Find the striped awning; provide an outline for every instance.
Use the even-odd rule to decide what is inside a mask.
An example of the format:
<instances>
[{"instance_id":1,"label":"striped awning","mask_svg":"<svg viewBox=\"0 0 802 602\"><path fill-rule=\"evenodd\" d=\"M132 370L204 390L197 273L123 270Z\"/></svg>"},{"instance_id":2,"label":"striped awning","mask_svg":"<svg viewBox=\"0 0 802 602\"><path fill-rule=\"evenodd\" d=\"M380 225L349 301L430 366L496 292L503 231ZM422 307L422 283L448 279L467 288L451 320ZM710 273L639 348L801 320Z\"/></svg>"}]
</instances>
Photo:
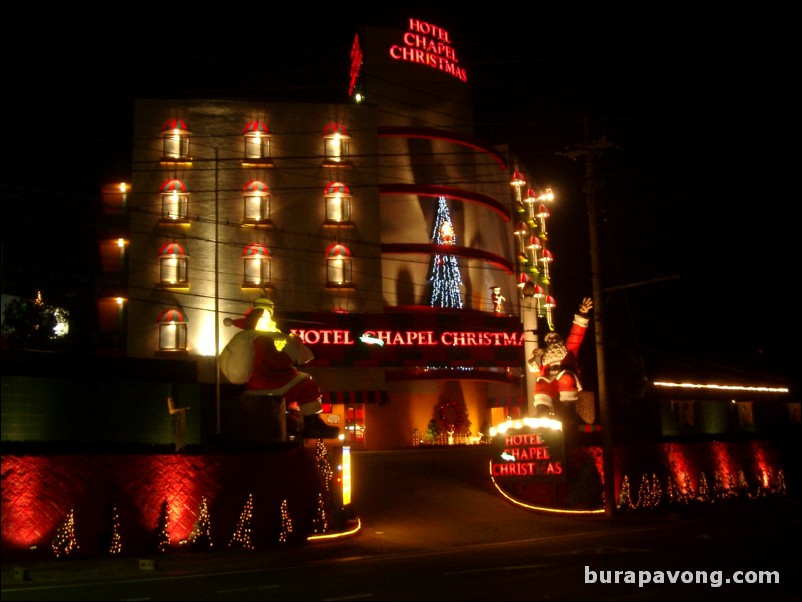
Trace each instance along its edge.
<instances>
[{"instance_id":1,"label":"striped awning","mask_svg":"<svg viewBox=\"0 0 802 602\"><path fill-rule=\"evenodd\" d=\"M381 405L387 403L387 395L386 391L378 390L369 390L367 391L348 391L326 392L322 393L322 403L327 404L368 404L375 403Z\"/></svg>"},{"instance_id":2,"label":"striped awning","mask_svg":"<svg viewBox=\"0 0 802 602\"><path fill-rule=\"evenodd\" d=\"M186 319L180 310L174 308L170 308L163 311L158 317L157 322L162 323L186 323Z\"/></svg>"},{"instance_id":3,"label":"striped awning","mask_svg":"<svg viewBox=\"0 0 802 602\"><path fill-rule=\"evenodd\" d=\"M332 136L336 134L343 136L349 136L349 135L345 127L339 123L331 122L325 127L323 134L325 136Z\"/></svg>"},{"instance_id":4,"label":"striped awning","mask_svg":"<svg viewBox=\"0 0 802 602\"><path fill-rule=\"evenodd\" d=\"M350 189L346 185L341 182L330 182L325 189L324 194L328 195L332 195L337 193L349 195L351 194Z\"/></svg>"},{"instance_id":5,"label":"striped awning","mask_svg":"<svg viewBox=\"0 0 802 602\"><path fill-rule=\"evenodd\" d=\"M179 243L171 242L166 243L160 248L159 255L163 256L166 255L174 255L178 256L183 257L187 255L185 249Z\"/></svg>"},{"instance_id":6,"label":"striped awning","mask_svg":"<svg viewBox=\"0 0 802 602\"><path fill-rule=\"evenodd\" d=\"M160 189L162 193L176 192L181 193L186 193L187 189L186 185L179 179L170 179L163 183Z\"/></svg>"},{"instance_id":7,"label":"striped awning","mask_svg":"<svg viewBox=\"0 0 802 602\"><path fill-rule=\"evenodd\" d=\"M244 248L242 255L244 257L265 257L269 256L269 251L263 244L259 243L253 243Z\"/></svg>"},{"instance_id":8,"label":"striped awning","mask_svg":"<svg viewBox=\"0 0 802 602\"><path fill-rule=\"evenodd\" d=\"M168 119L163 125L162 128L162 132L176 130L187 132L191 131L186 123L186 122L179 118Z\"/></svg>"},{"instance_id":9,"label":"striped awning","mask_svg":"<svg viewBox=\"0 0 802 602\"><path fill-rule=\"evenodd\" d=\"M350 257L351 253L349 249L344 245L336 243L329 246L326 251L326 257Z\"/></svg>"},{"instance_id":10,"label":"striped awning","mask_svg":"<svg viewBox=\"0 0 802 602\"><path fill-rule=\"evenodd\" d=\"M265 135L269 134L268 128L264 122L257 120L247 123L243 130L243 134L255 134L259 133Z\"/></svg>"},{"instance_id":11,"label":"striped awning","mask_svg":"<svg viewBox=\"0 0 802 602\"><path fill-rule=\"evenodd\" d=\"M266 195L269 194L269 186L260 180L252 180L245 184L243 189L246 193Z\"/></svg>"}]
</instances>

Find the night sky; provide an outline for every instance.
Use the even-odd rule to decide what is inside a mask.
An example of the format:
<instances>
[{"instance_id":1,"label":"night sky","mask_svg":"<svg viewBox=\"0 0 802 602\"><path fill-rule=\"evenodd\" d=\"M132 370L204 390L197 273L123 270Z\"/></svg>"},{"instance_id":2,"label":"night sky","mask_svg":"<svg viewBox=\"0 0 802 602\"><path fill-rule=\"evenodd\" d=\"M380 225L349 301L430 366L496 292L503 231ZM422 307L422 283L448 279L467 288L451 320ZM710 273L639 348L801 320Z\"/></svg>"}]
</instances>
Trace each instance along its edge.
<instances>
[{"instance_id":1,"label":"night sky","mask_svg":"<svg viewBox=\"0 0 802 602\"><path fill-rule=\"evenodd\" d=\"M551 185L557 194L549 226L558 329L566 329L582 297L592 295L584 164L563 156L586 140L608 144L595 165L606 342L614 356L657 358L726 376L738 374L759 384L798 383L798 368L790 366L799 313L791 302L792 275L800 255L794 239L799 213L791 181L793 75L789 16L729 13L703 17L672 4L673 13L587 13L579 6L564 10L499 6L498 14L484 13L463 3L405 3L401 9L340 7L293 1L292 10L260 5L251 15L218 13L206 21L163 7L128 15L125 21L94 19L82 24L73 12L23 21L35 47L5 38L3 44L7 89L7 171L3 178L3 290L22 295L31 287L78 295L91 284L92 271L46 261L56 244L77 253L90 252L93 242L92 212L101 182L129 177L132 101L136 97L262 98L265 102L286 100L345 101L350 43L359 25L405 26L407 16L417 17L450 30L454 46L464 59L475 95L477 135L492 143L510 143L525 163L521 167L535 189ZM25 234L25 253L19 253L19 234Z\"/></svg>"}]
</instances>

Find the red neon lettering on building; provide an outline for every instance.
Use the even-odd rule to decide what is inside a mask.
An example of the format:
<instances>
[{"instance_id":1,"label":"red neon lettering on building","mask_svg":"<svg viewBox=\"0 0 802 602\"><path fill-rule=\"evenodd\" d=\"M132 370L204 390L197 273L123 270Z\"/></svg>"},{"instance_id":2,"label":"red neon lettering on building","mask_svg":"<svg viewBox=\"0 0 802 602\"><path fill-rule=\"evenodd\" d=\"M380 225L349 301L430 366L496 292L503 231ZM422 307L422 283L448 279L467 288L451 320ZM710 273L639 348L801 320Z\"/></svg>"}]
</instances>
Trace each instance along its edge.
<instances>
[{"instance_id":1,"label":"red neon lettering on building","mask_svg":"<svg viewBox=\"0 0 802 602\"><path fill-rule=\"evenodd\" d=\"M510 446L541 445L543 442L541 435L538 433L528 433L523 434L513 435L505 437L505 445Z\"/></svg>"}]
</instances>

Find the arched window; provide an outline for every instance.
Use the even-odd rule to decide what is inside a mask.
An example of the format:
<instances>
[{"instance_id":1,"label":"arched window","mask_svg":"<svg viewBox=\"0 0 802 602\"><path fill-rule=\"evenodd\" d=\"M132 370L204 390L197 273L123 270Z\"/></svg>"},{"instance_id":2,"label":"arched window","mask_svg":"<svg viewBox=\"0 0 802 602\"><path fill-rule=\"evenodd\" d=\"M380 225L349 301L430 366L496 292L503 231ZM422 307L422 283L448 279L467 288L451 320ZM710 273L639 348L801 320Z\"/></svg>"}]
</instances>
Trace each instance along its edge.
<instances>
[{"instance_id":1,"label":"arched window","mask_svg":"<svg viewBox=\"0 0 802 602\"><path fill-rule=\"evenodd\" d=\"M271 276L271 263L268 250L262 243L252 243L244 249L242 254L244 266L244 272L243 287L269 287Z\"/></svg>"},{"instance_id":2,"label":"arched window","mask_svg":"<svg viewBox=\"0 0 802 602\"><path fill-rule=\"evenodd\" d=\"M189 217L188 207L189 193L187 187L181 180L175 179L171 179L164 182L161 187L161 215L160 222L165 224L174 223L186 224L189 223Z\"/></svg>"},{"instance_id":3,"label":"arched window","mask_svg":"<svg viewBox=\"0 0 802 602\"><path fill-rule=\"evenodd\" d=\"M186 319L181 311L173 308L162 311L157 320L159 328L159 351L186 351L187 339L187 323Z\"/></svg>"},{"instance_id":4,"label":"arched window","mask_svg":"<svg viewBox=\"0 0 802 602\"><path fill-rule=\"evenodd\" d=\"M184 248L178 243L170 242L163 245L159 251L160 271L159 285L163 287L178 287L183 288L188 286L188 257Z\"/></svg>"},{"instance_id":5,"label":"arched window","mask_svg":"<svg viewBox=\"0 0 802 602\"><path fill-rule=\"evenodd\" d=\"M349 188L344 184L340 182L330 182L324 192L326 216L326 222L331 223L351 222L351 193Z\"/></svg>"},{"instance_id":6,"label":"arched window","mask_svg":"<svg viewBox=\"0 0 802 602\"><path fill-rule=\"evenodd\" d=\"M174 118L166 121L161 128L163 140L163 161L172 162L190 160L190 139L191 133L188 125L182 119Z\"/></svg>"},{"instance_id":7,"label":"arched window","mask_svg":"<svg viewBox=\"0 0 802 602\"><path fill-rule=\"evenodd\" d=\"M272 166L272 161L270 158L270 133L268 128L264 122L257 120L247 123L243 130L244 140L244 152L243 165L251 165Z\"/></svg>"},{"instance_id":8,"label":"arched window","mask_svg":"<svg viewBox=\"0 0 802 602\"><path fill-rule=\"evenodd\" d=\"M251 180L244 186L243 191L244 204L243 223L246 225L256 225L269 222L270 218L270 194L269 187L263 182L259 180Z\"/></svg>"},{"instance_id":9,"label":"arched window","mask_svg":"<svg viewBox=\"0 0 802 602\"><path fill-rule=\"evenodd\" d=\"M324 142L324 165L333 167L350 165L349 159L349 154L350 136L344 126L338 123L332 122L327 125L323 132Z\"/></svg>"},{"instance_id":10,"label":"arched window","mask_svg":"<svg viewBox=\"0 0 802 602\"><path fill-rule=\"evenodd\" d=\"M330 246L326 251L327 277L327 286L340 287L347 287L353 284L352 260L350 251L346 246L337 243Z\"/></svg>"}]
</instances>

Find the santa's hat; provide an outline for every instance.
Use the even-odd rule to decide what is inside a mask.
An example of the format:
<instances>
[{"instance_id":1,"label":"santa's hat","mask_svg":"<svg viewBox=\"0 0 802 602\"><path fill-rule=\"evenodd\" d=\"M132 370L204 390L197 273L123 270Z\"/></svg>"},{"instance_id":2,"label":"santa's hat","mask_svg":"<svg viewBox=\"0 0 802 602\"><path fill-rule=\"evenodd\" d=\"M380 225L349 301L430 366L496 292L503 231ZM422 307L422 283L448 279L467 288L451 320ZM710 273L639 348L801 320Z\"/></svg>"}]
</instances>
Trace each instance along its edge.
<instances>
[{"instance_id":1,"label":"santa's hat","mask_svg":"<svg viewBox=\"0 0 802 602\"><path fill-rule=\"evenodd\" d=\"M233 325L244 330L254 330L259 320L266 310L272 317L274 306L273 302L267 298L259 298L253 301L253 307L241 318L234 319L228 318L224 318L224 323L227 327Z\"/></svg>"}]
</instances>

